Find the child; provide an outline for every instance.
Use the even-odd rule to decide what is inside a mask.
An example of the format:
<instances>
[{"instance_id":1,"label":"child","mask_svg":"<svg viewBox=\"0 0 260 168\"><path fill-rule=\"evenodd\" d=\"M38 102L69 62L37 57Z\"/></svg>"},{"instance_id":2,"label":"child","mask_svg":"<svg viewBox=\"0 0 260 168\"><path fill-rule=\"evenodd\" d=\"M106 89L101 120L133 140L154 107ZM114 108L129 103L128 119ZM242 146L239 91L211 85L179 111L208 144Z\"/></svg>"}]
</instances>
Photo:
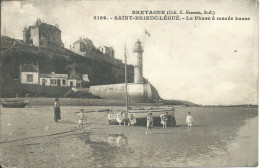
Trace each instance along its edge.
<instances>
[{"instance_id":1,"label":"child","mask_svg":"<svg viewBox=\"0 0 260 168\"><path fill-rule=\"evenodd\" d=\"M191 129L193 122L193 117L191 116L191 112L188 112L188 114L186 118L186 122L188 126L188 131L191 131Z\"/></svg>"},{"instance_id":2,"label":"child","mask_svg":"<svg viewBox=\"0 0 260 168\"><path fill-rule=\"evenodd\" d=\"M153 116L151 112L149 112L147 118L147 127L146 134L148 134L148 129L151 135L151 130L153 123Z\"/></svg>"},{"instance_id":3,"label":"child","mask_svg":"<svg viewBox=\"0 0 260 168\"><path fill-rule=\"evenodd\" d=\"M125 127L126 123L127 119L128 121L128 113L122 111L118 113L117 112L116 120L119 124L119 126L121 126L123 122Z\"/></svg>"},{"instance_id":4,"label":"child","mask_svg":"<svg viewBox=\"0 0 260 168\"><path fill-rule=\"evenodd\" d=\"M80 126L83 130L83 125L84 125L83 121L87 119L86 118L83 113L83 109L81 109L79 114L78 115L78 122L79 126L78 124L78 129L80 129Z\"/></svg>"},{"instance_id":5,"label":"child","mask_svg":"<svg viewBox=\"0 0 260 168\"><path fill-rule=\"evenodd\" d=\"M166 128L168 117L168 112L167 112L164 114L160 115L161 121L162 126L163 124L163 128Z\"/></svg>"},{"instance_id":6,"label":"child","mask_svg":"<svg viewBox=\"0 0 260 168\"><path fill-rule=\"evenodd\" d=\"M131 114L129 120L129 125L132 125L132 127L135 123L136 125L136 118L132 115L134 114Z\"/></svg>"},{"instance_id":7,"label":"child","mask_svg":"<svg viewBox=\"0 0 260 168\"><path fill-rule=\"evenodd\" d=\"M123 121L122 116L122 112L120 112L116 114L116 120L119 124L120 127Z\"/></svg>"}]
</instances>

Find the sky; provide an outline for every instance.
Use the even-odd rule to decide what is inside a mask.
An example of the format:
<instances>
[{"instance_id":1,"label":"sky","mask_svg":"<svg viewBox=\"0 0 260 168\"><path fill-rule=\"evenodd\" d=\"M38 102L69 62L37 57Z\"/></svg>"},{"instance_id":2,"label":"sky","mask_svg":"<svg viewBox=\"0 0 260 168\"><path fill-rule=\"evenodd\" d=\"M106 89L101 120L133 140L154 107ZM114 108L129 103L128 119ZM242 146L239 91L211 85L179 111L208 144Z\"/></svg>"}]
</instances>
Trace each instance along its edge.
<instances>
[{"instance_id":1,"label":"sky","mask_svg":"<svg viewBox=\"0 0 260 168\"><path fill-rule=\"evenodd\" d=\"M217 1L207 0L178 0L170 1L166 0L158 1L116 1L88 1L84 0L50 1L44 0L42 1L6 1L2 2L1 18L2 22L1 33L13 38L22 39L22 32L25 26L33 25L38 17L45 23L54 24L58 24L62 32L62 40L66 48L80 37L83 36L91 39L96 46L102 45L113 46L115 53L115 57L123 60L124 50L125 44L128 52L128 63L135 64L135 60L132 48L139 38L144 48L143 57L143 69L144 77L148 79L157 89L161 97L165 99L170 99L187 100L198 104L207 105L255 104L258 104L258 29L258 2L253 0L221 0ZM105 16L109 17L120 16L133 16L132 10L161 10L165 11L172 10L182 10L199 11L210 10L215 11L215 17L250 17L249 21L212 21L198 20L158 21L94 20L93 16ZM144 34L146 29L150 33L150 37ZM186 16L195 16L193 15L183 15Z\"/></svg>"}]
</instances>

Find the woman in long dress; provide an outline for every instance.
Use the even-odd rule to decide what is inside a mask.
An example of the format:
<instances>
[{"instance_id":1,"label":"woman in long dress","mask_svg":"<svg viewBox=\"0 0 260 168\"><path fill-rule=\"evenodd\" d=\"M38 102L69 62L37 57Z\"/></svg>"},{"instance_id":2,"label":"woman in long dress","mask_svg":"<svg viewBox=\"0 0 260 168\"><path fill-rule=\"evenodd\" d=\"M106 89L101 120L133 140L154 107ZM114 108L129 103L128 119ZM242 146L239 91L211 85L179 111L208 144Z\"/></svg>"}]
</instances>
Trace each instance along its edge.
<instances>
[{"instance_id":1,"label":"woman in long dress","mask_svg":"<svg viewBox=\"0 0 260 168\"><path fill-rule=\"evenodd\" d=\"M59 121L61 118L60 113L61 113L60 109L60 105L59 100L60 99L56 98L54 104L54 119L56 123L58 119Z\"/></svg>"}]
</instances>

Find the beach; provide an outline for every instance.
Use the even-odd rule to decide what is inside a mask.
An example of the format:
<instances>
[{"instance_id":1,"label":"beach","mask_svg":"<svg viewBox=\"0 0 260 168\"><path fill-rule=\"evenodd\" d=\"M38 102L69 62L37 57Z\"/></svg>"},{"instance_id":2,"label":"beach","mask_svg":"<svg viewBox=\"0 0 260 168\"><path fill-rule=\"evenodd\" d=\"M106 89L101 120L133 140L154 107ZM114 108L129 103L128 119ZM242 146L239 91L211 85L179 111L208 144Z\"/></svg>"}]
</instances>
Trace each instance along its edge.
<instances>
[{"instance_id":1,"label":"beach","mask_svg":"<svg viewBox=\"0 0 260 168\"><path fill-rule=\"evenodd\" d=\"M62 106L125 106L125 102L126 103L124 99L120 100L106 99L96 99L78 98L59 98L59 100ZM28 105L27 107L46 106L52 106L55 98L37 97L30 97L26 98L7 98L7 100L24 100L24 99L28 100ZM129 102L128 101L129 105L136 106L159 106L163 104L161 103L141 103ZM6 99L1 99L0 101L4 101Z\"/></svg>"},{"instance_id":2,"label":"beach","mask_svg":"<svg viewBox=\"0 0 260 168\"><path fill-rule=\"evenodd\" d=\"M127 127L129 126L109 126L107 122L107 112L98 112L86 113L87 120L84 130L77 130L77 112L82 108L86 111L90 111L109 108L114 111L124 110L125 106L61 106L61 119L57 124L53 119L53 107L46 105L19 109L11 109L1 108L1 165L4 167L159 167L212 166L257 166L258 162L258 108L216 107L184 107L175 109L175 115L177 126L164 129L161 127L153 127L151 136L145 134L146 128L141 126ZM185 120L188 110L194 118L194 125L191 132L187 131Z\"/></svg>"}]
</instances>

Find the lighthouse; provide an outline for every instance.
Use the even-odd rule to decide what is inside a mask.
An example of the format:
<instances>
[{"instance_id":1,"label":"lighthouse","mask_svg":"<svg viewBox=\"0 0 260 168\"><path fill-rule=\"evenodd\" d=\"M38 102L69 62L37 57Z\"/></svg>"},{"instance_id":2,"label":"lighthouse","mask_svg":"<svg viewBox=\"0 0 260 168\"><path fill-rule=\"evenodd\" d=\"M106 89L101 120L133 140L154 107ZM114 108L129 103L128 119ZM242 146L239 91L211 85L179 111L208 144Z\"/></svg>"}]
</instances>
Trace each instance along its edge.
<instances>
[{"instance_id":1,"label":"lighthouse","mask_svg":"<svg viewBox=\"0 0 260 168\"><path fill-rule=\"evenodd\" d=\"M143 47L141 46L141 42L139 40L138 38L138 40L135 44L135 46L133 50L135 58L136 62L135 60L134 69L134 83L143 83L143 70L142 59Z\"/></svg>"}]
</instances>

